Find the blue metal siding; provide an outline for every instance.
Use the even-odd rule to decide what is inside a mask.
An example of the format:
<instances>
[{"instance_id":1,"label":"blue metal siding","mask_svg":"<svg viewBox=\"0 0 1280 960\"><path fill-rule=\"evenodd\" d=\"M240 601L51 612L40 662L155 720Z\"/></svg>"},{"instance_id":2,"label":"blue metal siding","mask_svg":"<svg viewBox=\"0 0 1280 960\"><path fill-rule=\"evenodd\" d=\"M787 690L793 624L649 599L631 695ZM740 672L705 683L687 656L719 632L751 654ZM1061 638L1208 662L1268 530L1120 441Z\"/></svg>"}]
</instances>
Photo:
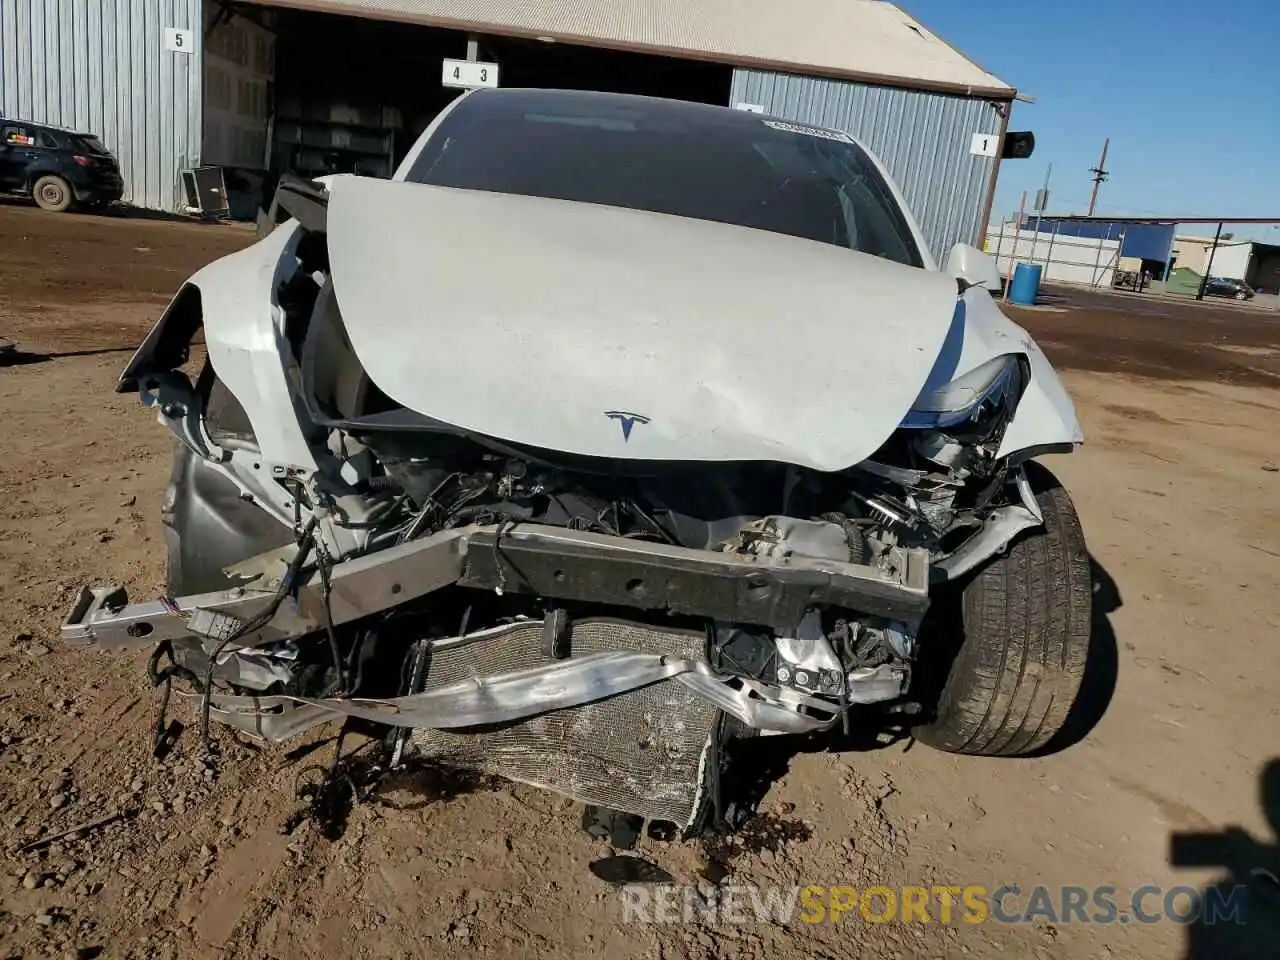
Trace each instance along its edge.
<instances>
[{"instance_id":1,"label":"blue metal siding","mask_svg":"<svg viewBox=\"0 0 1280 960\"><path fill-rule=\"evenodd\" d=\"M179 209L182 196L179 171L198 164L201 128L202 0L0 0L0 115L96 133L120 161L125 185L125 200L143 207L172 211ZM197 44L190 55L164 50L164 30L169 27L190 29Z\"/></svg>"},{"instance_id":2,"label":"blue metal siding","mask_svg":"<svg viewBox=\"0 0 1280 960\"><path fill-rule=\"evenodd\" d=\"M994 159L970 154L973 133L998 133L1000 116L987 101L909 90L737 68L733 75L730 104L748 103L761 105L767 113L783 118L842 130L857 138L878 155L898 183L936 258L942 260L956 242L976 243L980 229L982 208Z\"/></svg>"},{"instance_id":3,"label":"blue metal siding","mask_svg":"<svg viewBox=\"0 0 1280 960\"><path fill-rule=\"evenodd\" d=\"M1163 261L1167 261L1174 242L1176 224L1151 224L1129 223L1122 221L1082 221L1058 220L1045 217L1039 221L1040 233L1096 239L1116 239L1123 237L1121 256ZM1026 215L1024 219L1024 229L1035 231L1037 222L1033 215Z\"/></svg>"}]
</instances>

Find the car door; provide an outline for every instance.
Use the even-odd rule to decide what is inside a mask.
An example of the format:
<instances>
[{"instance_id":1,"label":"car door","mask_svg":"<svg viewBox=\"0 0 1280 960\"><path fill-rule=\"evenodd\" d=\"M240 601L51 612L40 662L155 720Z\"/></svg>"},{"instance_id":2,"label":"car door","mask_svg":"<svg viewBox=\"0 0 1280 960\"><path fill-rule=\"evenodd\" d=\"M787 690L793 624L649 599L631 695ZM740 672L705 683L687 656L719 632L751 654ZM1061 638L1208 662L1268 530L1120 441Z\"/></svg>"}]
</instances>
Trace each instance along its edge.
<instances>
[{"instance_id":1,"label":"car door","mask_svg":"<svg viewBox=\"0 0 1280 960\"><path fill-rule=\"evenodd\" d=\"M35 148L32 155L34 160L39 160L42 169L57 170L63 163L63 155L69 148L69 144L64 134L53 130L37 128L34 132L35 142Z\"/></svg>"},{"instance_id":2,"label":"car door","mask_svg":"<svg viewBox=\"0 0 1280 960\"><path fill-rule=\"evenodd\" d=\"M27 168L36 155L34 130L29 126L12 123L0 123L0 190L12 190L20 188L25 185Z\"/></svg>"}]
</instances>

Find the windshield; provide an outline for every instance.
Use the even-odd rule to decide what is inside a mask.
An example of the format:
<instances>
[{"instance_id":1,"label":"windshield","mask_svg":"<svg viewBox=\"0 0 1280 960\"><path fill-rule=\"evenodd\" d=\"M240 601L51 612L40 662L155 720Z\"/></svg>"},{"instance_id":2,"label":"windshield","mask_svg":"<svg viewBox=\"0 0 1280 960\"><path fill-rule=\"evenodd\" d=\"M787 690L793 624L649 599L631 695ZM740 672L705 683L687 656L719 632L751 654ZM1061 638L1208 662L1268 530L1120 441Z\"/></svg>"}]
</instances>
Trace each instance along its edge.
<instances>
[{"instance_id":1,"label":"windshield","mask_svg":"<svg viewBox=\"0 0 1280 960\"><path fill-rule=\"evenodd\" d=\"M855 249L909 265L922 266L920 253L890 189L866 153L845 134L701 105L632 97L552 91L486 91L471 95L443 119L406 176L412 182L597 203L751 227Z\"/></svg>"}]
</instances>

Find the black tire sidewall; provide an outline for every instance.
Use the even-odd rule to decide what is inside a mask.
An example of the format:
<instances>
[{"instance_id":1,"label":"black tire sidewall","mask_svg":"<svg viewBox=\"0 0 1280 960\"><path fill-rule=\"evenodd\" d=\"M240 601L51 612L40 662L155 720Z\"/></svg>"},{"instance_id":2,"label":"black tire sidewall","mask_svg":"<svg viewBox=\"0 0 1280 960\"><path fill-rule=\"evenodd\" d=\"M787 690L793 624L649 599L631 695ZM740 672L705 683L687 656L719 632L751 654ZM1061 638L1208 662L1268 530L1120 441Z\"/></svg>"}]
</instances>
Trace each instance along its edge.
<instances>
[{"instance_id":1,"label":"black tire sidewall","mask_svg":"<svg viewBox=\"0 0 1280 960\"><path fill-rule=\"evenodd\" d=\"M950 650L940 641L931 653L944 660L954 651L950 664L924 664L935 677L936 706L932 721L915 729L917 739L944 751L982 755L1023 755L1039 749L1058 730L1079 687L1088 646L1092 587L1088 554L1075 510L1066 491L1046 467L1028 462L1026 472L1044 516L1044 526L1021 533L1008 548L960 582L943 589L952 591L938 600L950 603L934 627L943 642L948 635L960 637ZM1053 612L1038 610L1010 614L1007 602L1012 591L1023 599L1039 589ZM1062 575L1051 585L1027 583L1028 569L1042 572L1052 568ZM987 606L989 601L1004 612L1006 629L999 629ZM1056 674L1042 690L1044 671ZM931 656L929 645L922 643L921 658Z\"/></svg>"}]
</instances>

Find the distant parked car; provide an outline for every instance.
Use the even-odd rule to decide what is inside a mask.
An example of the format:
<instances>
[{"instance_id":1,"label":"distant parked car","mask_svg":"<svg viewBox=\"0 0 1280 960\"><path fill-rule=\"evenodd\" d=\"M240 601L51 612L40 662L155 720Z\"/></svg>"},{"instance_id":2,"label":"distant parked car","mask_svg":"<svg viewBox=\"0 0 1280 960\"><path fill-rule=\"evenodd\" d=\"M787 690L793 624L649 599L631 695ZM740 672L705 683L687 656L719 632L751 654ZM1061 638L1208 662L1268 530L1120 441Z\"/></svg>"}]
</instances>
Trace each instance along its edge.
<instances>
[{"instance_id":1,"label":"distant parked car","mask_svg":"<svg viewBox=\"0 0 1280 960\"><path fill-rule=\"evenodd\" d=\"M95 135L17 120L0 119L0 192L32 197L41 208L56 212L67 211L75 202L92 207L103 207L122 198L123 183L117 161Z\"/></svg>"},{"instance_id":2,"label":"distant parked car","mask_svg":"<svg viewBox=\"0 0 1280 960\"><path fill-rule=\"evenodd\" d=\"M1205 294L1233 298L1237 300L1248 300L1254 297L1254 291L1242 281L1234 279L1222 278L1210 278L1205 287Z\"/></svg>"}]
</instances>

